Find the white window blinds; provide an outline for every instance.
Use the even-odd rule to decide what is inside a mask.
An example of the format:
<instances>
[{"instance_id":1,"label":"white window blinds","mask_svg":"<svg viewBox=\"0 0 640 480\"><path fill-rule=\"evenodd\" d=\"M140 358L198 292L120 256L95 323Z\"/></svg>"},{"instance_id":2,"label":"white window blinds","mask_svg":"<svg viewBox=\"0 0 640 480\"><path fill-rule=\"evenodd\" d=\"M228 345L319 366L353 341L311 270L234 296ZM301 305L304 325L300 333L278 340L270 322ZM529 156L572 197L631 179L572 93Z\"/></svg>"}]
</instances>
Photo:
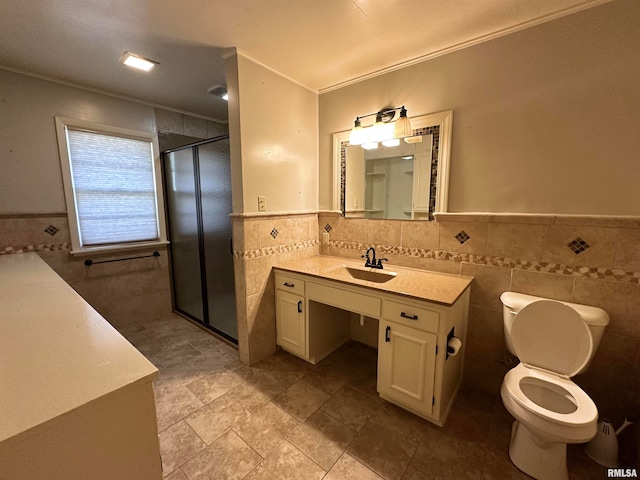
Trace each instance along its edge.
<instances>
[{"instance_id":1,"label":"white window blinds","mask_svg":"<svg viewBox=\"0 0 640 480\"><path fill-rule=\"evenodd\" d=\"M113 244L155 240L159 240L159 234L153 162L153 149L150 141L126 138L68 128L67 136L70 164L80 237L80 244L84 246Z\"/></svg>"}]
</instances>

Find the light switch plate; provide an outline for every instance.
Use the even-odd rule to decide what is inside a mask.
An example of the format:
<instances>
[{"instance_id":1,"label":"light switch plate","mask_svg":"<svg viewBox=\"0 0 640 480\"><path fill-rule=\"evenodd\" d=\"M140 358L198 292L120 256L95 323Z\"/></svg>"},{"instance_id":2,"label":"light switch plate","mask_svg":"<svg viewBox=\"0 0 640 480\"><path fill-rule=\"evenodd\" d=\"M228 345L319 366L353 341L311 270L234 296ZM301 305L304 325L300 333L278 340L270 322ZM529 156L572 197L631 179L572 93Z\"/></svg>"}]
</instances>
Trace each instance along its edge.
<instances>
[{"instance_id":1,"label":"light switch plate","mask_svg":"<svg viewBox=\"0 0 640 480\"><path fill-rule=\"evenodd\" d=\"M258 211L262 212L266 211L266 197L264 196L258 196Z\"/></svg>"}]
</instances>

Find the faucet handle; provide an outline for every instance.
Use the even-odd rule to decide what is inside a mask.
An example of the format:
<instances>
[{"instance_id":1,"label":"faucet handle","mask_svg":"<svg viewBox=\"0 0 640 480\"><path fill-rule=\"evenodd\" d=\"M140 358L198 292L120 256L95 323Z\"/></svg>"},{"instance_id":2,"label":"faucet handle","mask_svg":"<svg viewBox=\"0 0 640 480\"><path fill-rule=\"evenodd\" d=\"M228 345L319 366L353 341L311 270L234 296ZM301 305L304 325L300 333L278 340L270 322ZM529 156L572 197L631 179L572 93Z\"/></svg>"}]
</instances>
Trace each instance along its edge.
<instances>
[{"instance_id":1,"label":"faucet handle","mask_svg":"<svg viewBox=\"0 0 640 480\"><path fill-rule=\"evenodd\" d=\"M381 269L383 269L382 261L388 261L388 259L386 258L379 258L377 262L377 267Z\"/></svg>"}]
</instances>

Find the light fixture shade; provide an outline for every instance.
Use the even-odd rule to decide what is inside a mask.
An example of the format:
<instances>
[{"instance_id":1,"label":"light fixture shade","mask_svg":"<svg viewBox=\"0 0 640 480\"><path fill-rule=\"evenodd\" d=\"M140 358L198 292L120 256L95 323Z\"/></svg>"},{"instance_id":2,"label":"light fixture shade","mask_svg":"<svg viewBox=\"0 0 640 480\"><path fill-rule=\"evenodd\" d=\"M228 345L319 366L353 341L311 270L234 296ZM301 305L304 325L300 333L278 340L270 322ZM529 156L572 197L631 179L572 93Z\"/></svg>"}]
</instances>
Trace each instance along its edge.
<instances>
[{"instance_id":1,"label":"light fixture shade","mask_svg":"<svg viewBox=\"0 0 640 480\"><path fill-rule=\"evenodd\" d=\"M395 139L383 140L381 143L386 147L395 147L400 145L400 139L394 138Z\"/></svg>"},{"instance_id":2,"label":"light fixture shade","mask_svg":"<svg viewBox=\"0 0 640 480\"><path fill-rule=\"evenodd\" d=\"M382 120L382 116L381 113L377 113L375 122L369 129L367 137L370 142L378 142L384 139L384 131L385 125Z\"/></svg>"},{"instance_id":3,"label":"light fixture shade","mask_svg":"<svg viewBox=\"0 0 640 480\"><path fill-rule=\"evenodd\" d=\"M407 110L403 107L400 112L400 116L395 123L394 130L394 138L400 139L401 138L407 137L412 135L412 128L410 120L407 116Z\"/></svg>"},{"instance_id":4,"label":"light fixture shade","mask_svg":"<svg viewBox=\"0 0 640 480\"><path fill-rule=\"evenodd\" d=\"M362 145L366 140L366 133L361 125L360 119L356 118L355 122L350 134L349 139L349 145Z\"/></svg>"},{"instance_id":5,"label":"light fixture shade","mask_svg":"<svg viewBox=\"0 0 640 480\"><path fill-rule=\"evenodd\" d=\"M377 149L378 147L378 142L369 142L361 144L361 147L367 150Z\"/></svg>"}]
</instances>

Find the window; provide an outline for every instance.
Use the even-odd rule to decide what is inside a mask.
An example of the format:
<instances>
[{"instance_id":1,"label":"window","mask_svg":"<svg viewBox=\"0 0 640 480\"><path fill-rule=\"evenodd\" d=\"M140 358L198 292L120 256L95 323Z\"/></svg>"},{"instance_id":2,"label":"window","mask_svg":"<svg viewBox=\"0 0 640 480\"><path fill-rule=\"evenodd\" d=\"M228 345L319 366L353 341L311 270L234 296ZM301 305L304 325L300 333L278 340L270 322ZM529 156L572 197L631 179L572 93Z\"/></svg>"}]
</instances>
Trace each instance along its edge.
<instances>
[{"instance_id":1,"label":"window","mask_svg":"<svg viewBox=\"0 0 640 480\"><path fill-rule=\"evenodd\" d=\"M56 117L56 123L65 194L71 234L72 254L90 251L136 248L166 242L163 213L159 203L161 185L156 140L152 133L135 131L87 122Z\"/></svg>"}]
</instances>

